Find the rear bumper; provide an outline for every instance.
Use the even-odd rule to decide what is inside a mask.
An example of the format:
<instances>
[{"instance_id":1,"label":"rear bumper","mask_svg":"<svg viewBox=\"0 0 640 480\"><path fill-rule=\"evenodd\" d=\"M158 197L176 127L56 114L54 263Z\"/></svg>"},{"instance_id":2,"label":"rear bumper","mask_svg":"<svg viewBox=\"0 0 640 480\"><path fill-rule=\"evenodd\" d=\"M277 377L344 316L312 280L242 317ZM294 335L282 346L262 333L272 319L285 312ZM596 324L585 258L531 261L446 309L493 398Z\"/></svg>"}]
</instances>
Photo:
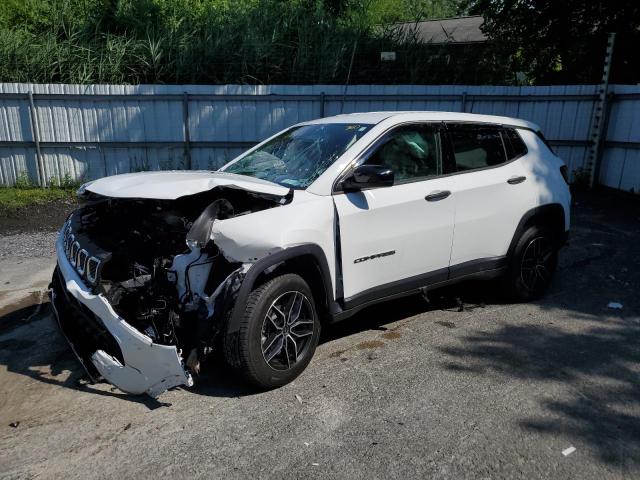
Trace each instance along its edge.
<instances>
[{"instance_id":1,"label":"rear bumper","mask_svg":"<svg viewBox=\"0 0 640 480\"><path fill-rule=\"evenodd\" d=\"M65 256L62 240L59 236L56 245L58 263L50 289L50 294L59 324L74 352L93 380L102 377L123 391L134 394L147 393L154 398L169 388L179 385L193 385L193 379L183 366L183 362L175 346L162 345L155 343L120 317L101 294L95 295L82 281Z\"/></svg>"}]
</instances>

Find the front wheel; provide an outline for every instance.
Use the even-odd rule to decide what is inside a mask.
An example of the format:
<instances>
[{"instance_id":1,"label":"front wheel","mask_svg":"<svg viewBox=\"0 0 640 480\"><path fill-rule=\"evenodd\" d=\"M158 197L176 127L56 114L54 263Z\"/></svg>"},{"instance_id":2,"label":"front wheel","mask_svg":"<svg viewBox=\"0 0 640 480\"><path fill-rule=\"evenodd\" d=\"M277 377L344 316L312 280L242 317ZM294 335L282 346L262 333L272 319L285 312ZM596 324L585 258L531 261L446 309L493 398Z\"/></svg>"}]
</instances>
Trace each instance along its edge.
<instances>
[{"instance_id":1,"label":"front wheel","mask_svg":"<svg viewBox=\"0 0 640 480\"><path fill-rule=\"evenodd\" d=\"M558 250L557 243L550 230L543 227L533 226L527 229L519 239L509 264L509 269L505 279L507 290L512 299L524 302L539 298L548 289L556 270L558 258Z\"/></svg>"},{"instance_id":2,"label":"front wheel","mask_svg":"<svg viewBox=\"0 0 640 480\"><path fill-rule=\"evenodd\" d=\"M238 337L232 341L238 342L235 348L225 348L228 363L235 366L248 382L260 388L274 388L287 384L297 377L308 365L315 351L320 336L320 326L312 294L309 287L301 276L294 274L285 274L272 279L254 290L249 296L241 323Z\"/></svg>"}]
</instances>

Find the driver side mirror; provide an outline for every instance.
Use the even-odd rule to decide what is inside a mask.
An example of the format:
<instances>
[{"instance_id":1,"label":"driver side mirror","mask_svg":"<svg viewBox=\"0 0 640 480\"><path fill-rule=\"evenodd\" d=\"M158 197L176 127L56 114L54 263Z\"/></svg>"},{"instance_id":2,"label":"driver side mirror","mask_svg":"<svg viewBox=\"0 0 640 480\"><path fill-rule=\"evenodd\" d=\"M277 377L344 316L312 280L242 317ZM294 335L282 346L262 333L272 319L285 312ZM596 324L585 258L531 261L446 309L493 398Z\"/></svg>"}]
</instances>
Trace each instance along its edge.
<instances>
[{"instance_id":1,"label":"driver side mirror","mask_svg":"<svg viewBox=\"0 0 640 480\"><path fill-rule=\"evenodd\" d=\"M352 191L358 191L363 189L381 187L388 187L394 185L394 173L392 169L385 165L365 165L359 166L349 175L342 181L342 188L345 192Z\"/></svg>"}]
</instances>

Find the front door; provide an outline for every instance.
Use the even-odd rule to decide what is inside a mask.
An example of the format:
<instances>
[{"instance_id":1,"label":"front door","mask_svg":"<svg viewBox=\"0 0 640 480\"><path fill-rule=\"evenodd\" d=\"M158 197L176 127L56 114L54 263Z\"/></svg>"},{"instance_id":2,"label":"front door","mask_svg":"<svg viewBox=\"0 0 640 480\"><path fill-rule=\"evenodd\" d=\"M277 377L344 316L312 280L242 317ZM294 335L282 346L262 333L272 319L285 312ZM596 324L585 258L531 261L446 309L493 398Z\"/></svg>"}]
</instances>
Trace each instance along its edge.
<instances>
[{"instance_id":1,"label":"front door","mask_svg":"<svg viewBox=\"0 0 640 480\"><path fill-rule=\"evenodd\" d=\"M398 127L387 133L367 151L359 163L386 165L394 171L395 181L393 186L354 192L333 194L339 220L342 275L345 303L348 308L369 300L409 290L425 284L446 280L452 244L454 219L454 199L452 195L452 177L441 177L447 170L447 162L443 162L441 145L442 131L440 124L411 124Z\"/></svg>"}]
</instances>

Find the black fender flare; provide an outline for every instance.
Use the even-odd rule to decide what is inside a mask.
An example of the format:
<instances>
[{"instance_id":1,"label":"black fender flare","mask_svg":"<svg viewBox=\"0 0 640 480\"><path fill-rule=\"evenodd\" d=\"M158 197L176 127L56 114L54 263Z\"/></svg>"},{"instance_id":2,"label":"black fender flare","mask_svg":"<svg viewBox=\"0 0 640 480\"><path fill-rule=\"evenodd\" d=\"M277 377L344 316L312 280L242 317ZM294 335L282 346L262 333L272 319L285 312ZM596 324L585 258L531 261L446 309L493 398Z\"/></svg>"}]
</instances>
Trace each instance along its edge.
<instances>
[{"instance_id":1,"label":"black fender flare","mask_svg":"<svg viewBox=\"0 0 640 480\"><path fill-rule=\"evenodd\" d=\"M237 294L234 306L226 328L226 335L236 335L240 328L240 324L247 300L259 276L271 267L295 258L305 256L312 256L319 268L329 308L335 303L330 272L325 254L321 247L316 244L305 244L288 248L266 256L262 258L253 264L246 273Z\"/></svg>"}]
</instances>

